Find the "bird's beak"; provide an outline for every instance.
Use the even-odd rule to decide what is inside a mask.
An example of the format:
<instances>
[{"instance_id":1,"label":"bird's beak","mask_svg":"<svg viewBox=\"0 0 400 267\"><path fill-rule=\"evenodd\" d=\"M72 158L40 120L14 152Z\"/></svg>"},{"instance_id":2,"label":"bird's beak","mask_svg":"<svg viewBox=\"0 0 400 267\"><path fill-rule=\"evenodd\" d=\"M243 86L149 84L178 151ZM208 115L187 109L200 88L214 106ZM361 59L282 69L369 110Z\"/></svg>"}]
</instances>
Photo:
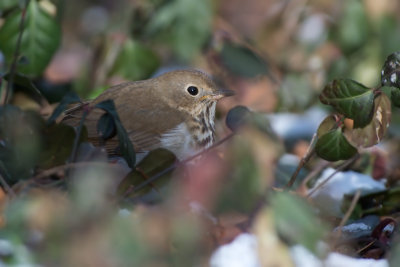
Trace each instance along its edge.
<instances>
[{"instance_id":1,"label":"bird's beak","mask_svg":"<svg viewBox=\"0 0 400 267\"><path fill-rule=\"evenodd\" d=\"M218 100L224 97L232 96L236 93L234 91L227 89L219 89L219 90L215 92L215 93L210 96L213 99Z\"/></svg>"}]
</instances>

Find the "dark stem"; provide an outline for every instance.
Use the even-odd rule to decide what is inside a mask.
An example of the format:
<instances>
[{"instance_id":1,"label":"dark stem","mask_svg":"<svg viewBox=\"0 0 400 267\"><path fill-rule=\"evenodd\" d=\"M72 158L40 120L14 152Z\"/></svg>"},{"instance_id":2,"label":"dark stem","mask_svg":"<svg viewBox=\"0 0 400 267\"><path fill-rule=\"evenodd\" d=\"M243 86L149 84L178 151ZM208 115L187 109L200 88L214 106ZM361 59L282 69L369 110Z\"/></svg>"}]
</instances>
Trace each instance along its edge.
<instances>
[{"instance_id":1,"label":"dark stem","mask_svg":"<svg viewBox=\"0 0 400 267\"><path fill-rule=\"evenodd\" d=\"M171 171L177 167L181 164L184 164L204 154L218 146L230 139L235 134L231 133L208 148L180 162L177 162L173 164L169 167L151 177L137 186L135 187L133 191L136 192L151 183L163 176L165 174Z\"/></svg>"},{"instance_id":2,"label":"dark stem","mask_svg":"<svg viewBox=\"0 0 400 267\"><path fill-rule=\"evenodd\" d=\"M14 191L8 184L2 175L0 173L0 182L3 187L8 194L13 198L17 197L16 196L15 192Z\"/></svg>"},{"instance_id":3,"label":"dark stem","mask_svg":"<svg viewBox=\"0 0 400 267\"><path fill-rule=\"evenodd\" d=\"M317 140L317 136L315 133L310 144L306 153L302 158L299 163L296 169L291 178L284 188L285 189L290 189L293 185L300 171L304 166L310 159L314 153L315 151L315 144Z\"/></svg>"},{"instance_id":4,"label":"dark stem","mask_svg":"<svg viewBox=\"0 0 400 267\"><path fill-rule=\"evenodd\" d=\"M71 163L75 162L76 158L77 151L79 142L81 135L82 129L86 118L89 112L89 110L88 108L84 108L83 114L79 124L76 131L76 135L74 141L73 147L69 163Z\"/></svg>"},{"instance_id":5,"label":"dark stem","mask_svg":"<svg viewBox=\"0 0 400 267\"><path fill-rule=\"evenodd\" d=\"M30 2L30 0L26 0L25 5L22 11L21 18L19 25L19 33L14 53L13 58L9 73L11 73L10 74L5 94L4 103L2 104L7 104L8 102L9 95L11 94L12 88L18 60L20 47L21 45L22 37L24 29L24 23L25 21L27 8Z\"/></svg>"}]
</instances>

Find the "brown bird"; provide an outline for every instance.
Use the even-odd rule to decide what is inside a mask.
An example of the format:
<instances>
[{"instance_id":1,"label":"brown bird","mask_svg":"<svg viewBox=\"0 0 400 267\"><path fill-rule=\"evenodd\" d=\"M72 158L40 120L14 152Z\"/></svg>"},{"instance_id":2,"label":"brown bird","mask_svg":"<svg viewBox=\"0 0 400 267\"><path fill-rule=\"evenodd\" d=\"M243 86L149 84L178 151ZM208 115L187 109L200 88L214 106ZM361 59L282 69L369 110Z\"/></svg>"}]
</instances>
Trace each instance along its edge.
<instances>
[{"instance_id":1,"label":"brown bird","mask_svg":"<svg viewBox=\"0 0 400 267\"><path fill-rule=\"evenodd\" d=\"M215 137L215 130L214 123L216 104L218 100L225 96L233 95L232 91L219 89L209 76L202 72L194 70L179 70L169 72L155 78L139 81L123 83L112 87L105 91L88 105L92 107L105 100L110 99L114 101L119 117L133 144L139 160L150 151L160 147L172 151L180 161L213 144ZM100 141L97 131L97 121L105 112L99 109L93 109L87 117L85 124L88 130L89 139L98 145ZM83 113L82 103L66 111L63 122L73 126L77 126ZM115 137L106 141L106 148L112 155L118 150L118 141Z\"/></svg>"}]
</instances>

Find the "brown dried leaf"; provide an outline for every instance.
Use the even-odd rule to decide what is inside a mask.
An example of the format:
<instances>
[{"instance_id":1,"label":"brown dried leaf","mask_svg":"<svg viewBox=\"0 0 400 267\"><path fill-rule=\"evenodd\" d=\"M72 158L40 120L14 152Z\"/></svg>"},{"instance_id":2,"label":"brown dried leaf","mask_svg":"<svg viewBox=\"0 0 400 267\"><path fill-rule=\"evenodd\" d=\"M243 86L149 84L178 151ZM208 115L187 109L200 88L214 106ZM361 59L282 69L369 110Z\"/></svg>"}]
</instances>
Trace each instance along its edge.
<instances>
[{"instance_id":1,"label":"brown dried leaf","mask_svg":"<svg viewBox=\"0 0 400 267\"><path fill-rule=\"evenodd\" d=\"M369 124L363 128L353 129L345 129L345 135L351 144L358 147L369 147L374 145L380 142L386 133L391 119L391 103L389 98L385 94L381 94L375 98L374 103L375 108L374 109L373 118Z\"/></svg>"}]
</instances>

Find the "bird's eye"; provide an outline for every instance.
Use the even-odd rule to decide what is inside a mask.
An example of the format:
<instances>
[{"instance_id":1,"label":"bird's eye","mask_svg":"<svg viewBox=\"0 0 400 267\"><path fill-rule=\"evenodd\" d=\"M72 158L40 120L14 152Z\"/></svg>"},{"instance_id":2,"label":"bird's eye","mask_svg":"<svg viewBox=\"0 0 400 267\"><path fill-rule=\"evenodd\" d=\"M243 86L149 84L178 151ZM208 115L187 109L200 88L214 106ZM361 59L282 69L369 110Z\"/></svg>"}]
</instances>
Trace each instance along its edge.
<instances>
[{"instance_id":1,"label":"bird's eye","mask_svg":"<svg viewBox=\"0 0 400 267\"><path fill-rule=\"evenodd\" d=\"M192 95L192 96L196 96L197 95L199 91L197 87L193 86L189 86L187 89L188 93Z\"/></svg>"}]
</instances>

